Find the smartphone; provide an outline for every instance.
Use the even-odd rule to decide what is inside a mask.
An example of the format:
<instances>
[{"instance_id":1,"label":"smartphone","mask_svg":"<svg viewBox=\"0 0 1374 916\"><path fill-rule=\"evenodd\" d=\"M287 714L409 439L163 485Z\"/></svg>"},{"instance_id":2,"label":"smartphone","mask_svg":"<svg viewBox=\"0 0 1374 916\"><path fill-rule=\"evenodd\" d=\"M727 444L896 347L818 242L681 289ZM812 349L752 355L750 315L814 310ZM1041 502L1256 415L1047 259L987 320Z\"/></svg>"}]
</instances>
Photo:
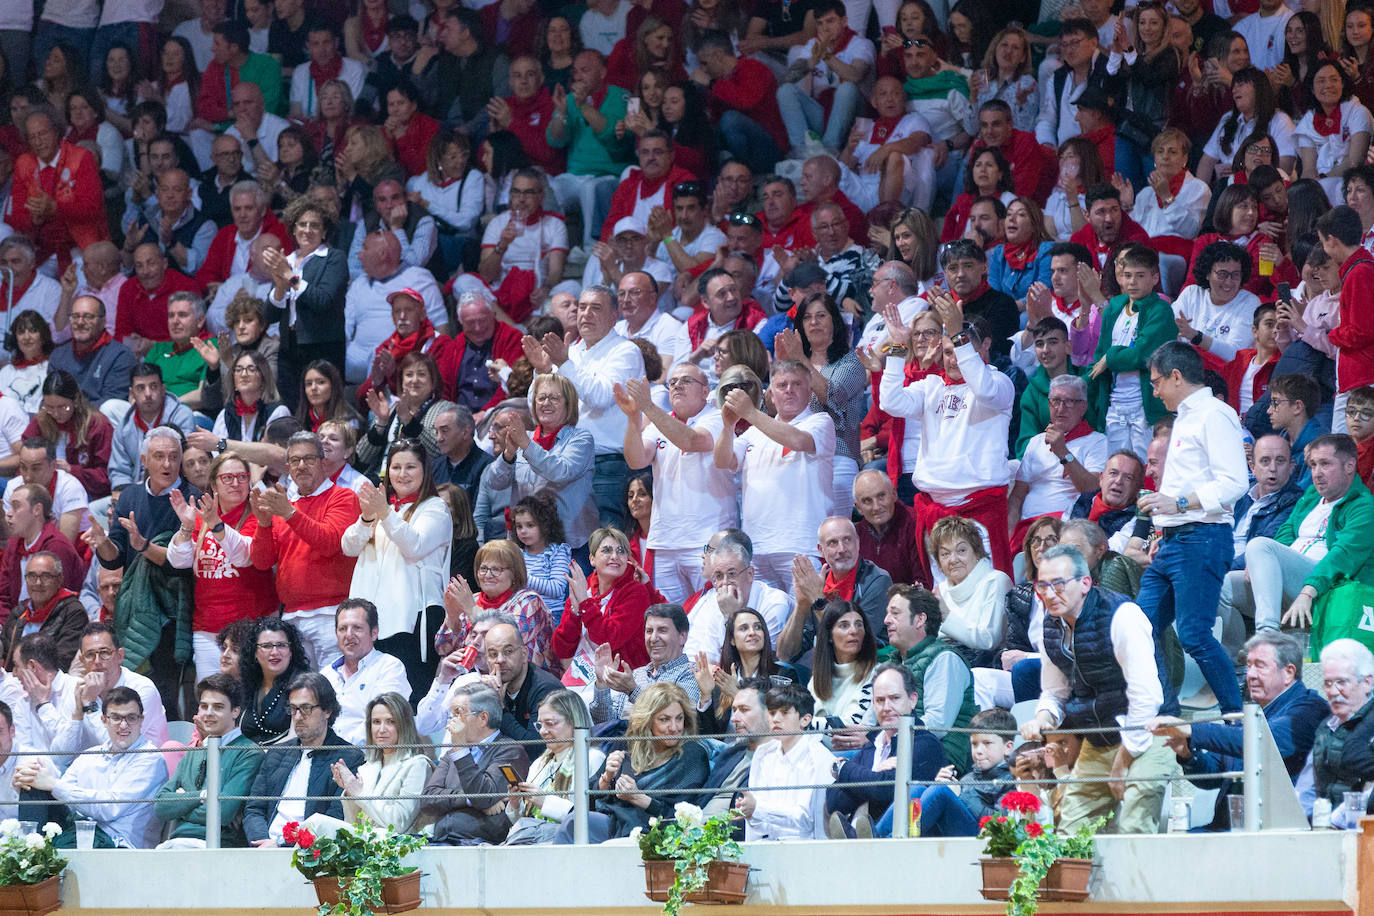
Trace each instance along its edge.
<instances>
[{"instance_id":1,"label":"smartphone","mask_svg":"<svg viewBox=\"0 0 1374 916\"><path fill-rule=\"evenodd\" d=\"M636 97L632 97L627 100L626 113L627 115L638 115L641 111L641 100Z\"/></svg>"},{"instance_id":2,"label":"smartphone","mask_svg":"<svg viewBox=\"0 0 1374 916\"><path fill-rule=\"evenodd\" d=\"M1291 292L1290 285L1284 282L1276 284L1276 300L1280 302L1291 302Z\"/></svg>"},{"instance_id":3,"label":"smartphone","mask_svg":"<svg viewBox=\"0 0 1374 916\"><path fill-rule=\"evenodd\" d=\"M1060 171L1062 176L1070 178L1077 178L1080 173L1080 164L1076 161L1070 161L1061 166Z\"/></svg>"},{"instance_id":4,"label":"smartphone","mask_svg":"<svg viewBox=\"0 0 1374 916\"><path fill-rule=\"evenodd\" d=\"M895 26L884 26L881 31L883 35L896 35L897 31Z\"/></svg>"},{"instance_id":5,"label":"smartphone","mask_svg":"<svg viewBox=\"0 0 1374 916\"><path fill-rule=\"evenodd\" d=\"M509 765L501 765L500 768L502 774L507 780L509 784L513 786L519 783L521 780L516 771Z\"/></svg>"}]
</instances>

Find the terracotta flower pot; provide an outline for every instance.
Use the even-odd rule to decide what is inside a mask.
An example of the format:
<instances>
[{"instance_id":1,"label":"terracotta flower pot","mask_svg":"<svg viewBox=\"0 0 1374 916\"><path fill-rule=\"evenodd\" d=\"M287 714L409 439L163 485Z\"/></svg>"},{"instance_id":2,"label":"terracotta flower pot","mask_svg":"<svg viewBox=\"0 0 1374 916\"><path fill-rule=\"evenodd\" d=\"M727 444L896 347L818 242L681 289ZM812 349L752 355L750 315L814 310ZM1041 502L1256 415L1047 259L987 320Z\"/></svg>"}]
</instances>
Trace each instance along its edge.
<instances>
[{"instance_id":1,"label":"terracotta flower pot","mask_svg":"<svg viewBox=\"0 0 1374 916\"><path fill-rule=\"evenodd\" d=\"M646 895L649 899L659 903L666 902L669 891L675 879L675 867L674 862L667 860L645 860L643 864L645 871Z\"/></svg>"},{"instance_id":2,"label":"terracotta flower pot","mask_svg":"<svg viewBox=\"0 0 1374 916\"><path fill-rule=\"evenodd\" d=\"M981 891L984 898L990 900L1007 900L1012 883L1020 873L1017 861L1010 857L982 857L980 861L983 885Z\"/></svg>"},{"instance_id":3,"label":"terracotta flower pot","mask_svg":"<svg viewBox=\"0 0 1374 916\"><path fill-rule=\"evenodd\" d=\"M16 885L0 886L0 916L42 916L60 908L60 887L61 877L58 875L33 885Z\"/></svg>"},{"instance_id":4,"label":"terracotta flower pot","mask_svg":"<svg viewBox=\"0 0 1374 916\"><path fill-rule=\"evenodd\" d=\"M1042 899L1049 901L1082 901L1089 897L1088 889L1093 863L1092 859L1059 859L1052 866L1042 886L1048 888L1041 895Z\"/></svg>"},{"instance_id":5,"label":"terracotta flower pot","mask_svg":"<svg viewBox=\"0 0 1374 916\"><path fill-rule=\"evenodd\" d=\"M687 902L705 904L742 904L748 894L746 889L749 867L747 863L718 860L710 863L707 870L707 881L705 886L684 896ZM645 860L646 897L656 902L665 902L676 877L675 862L667 860Z\"/></svg>"},{"instance_id":6,"label":"terracotta flower pot","mask_svg":"<svg viewBox=\"0 0 1374 916\"><path fill-rule=\"evenodd\" d=\"M382 899L385 912L389 914L400 913L419 908L421 903L420 892L421 871L417 869L404 875L382 878ZM340 878L317 877L313 881L319 903L333 906L341 901ZM0 916L7 916L1 912Z\"/></svg>"}]
</instances>

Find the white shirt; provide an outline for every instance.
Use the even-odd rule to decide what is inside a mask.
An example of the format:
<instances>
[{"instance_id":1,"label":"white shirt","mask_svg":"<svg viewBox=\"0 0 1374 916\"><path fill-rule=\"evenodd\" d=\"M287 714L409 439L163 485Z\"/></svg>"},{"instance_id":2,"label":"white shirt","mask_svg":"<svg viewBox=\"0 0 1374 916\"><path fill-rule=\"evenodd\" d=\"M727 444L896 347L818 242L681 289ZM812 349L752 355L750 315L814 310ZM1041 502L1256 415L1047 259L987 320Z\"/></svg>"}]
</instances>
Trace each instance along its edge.
<instances>
[{"instance_id":1,"label":"white shirt","mask_svg":"<svg viewBox=\"0 0 1374 916\"><path fill-rule=\"evenodd\" d=\"M577 426L590 432L594 440L596 454L622 454L627 418L614 402L613 385L644 376L643 357L637 346L613 330L589 348L585 339L578 340L568 351L568 359L554 370L572 381L579 395L579 417Z\"/></svg>"},{"instance_id":2,"label":"white shirt","mask_svg":"<svg viewBox=\"0 0 1374 916\"><path fill-rule=\"evenodd\" d=\"M273 285L268 292L268 300L280 307L285 306L287 310L287 326L293 328L297 319L296 300L308 289L309 283L303 276L305 261L312 257L327 257L329 250L328 245L322 245L303 257L299 249L285 256L292 269L296 285L288 287L283 297L279 299Z\"/></svg>"},{"instance_id":3,"label":"white shirt","mask_svg":"<svg viewBox=\"0 0 1374 916\"><path fill-rule=\"evenodd\" d=\"M1153 187L1147 184L1137 195L1130 215L1150 236L1169 235L1192 239L1197 235L1211 198L1211 191L1207 184L1188 173L1185 178L1174 201L1162 209ZM1065 228L1071 229L1071 224L1066 223ZM1056 218L1056 230L1060 228Z\"/></svg>"},{"instance_id":4,"label":"white shirt","mask_svg":"<svg viewBox=\"0 0 1374 916\"><path fill-rule=\"evenodd\" d=\"M298 799L309 794L308 789L311 760L309 753L314 747L299 747L300 757L290 774L281 792L282 801L278 803L277 811L269 827L269 838L279 845L286 845L282 832L285 825L293 821L298 822L305 819L306 802Z\"/></svg>"},{"instance_id":5,"label":"white shirt","mask_svg":"<svg viewBox=\"0 0 1374 916\"><path fill-rule=\"evenodd\" d=\"M289 124L288 120L266 111L258 128L257 135L258 146L271 162L278 161L277 141L280 134ZM225 130L225 135L232 136L238 139L243 150L243 168L250 174L256 175L257 162L254 152L238 129L236 124ZM308 66L297 67L297 73L308 72Z\"/></svg>"},{"instance_id":6,"label":"white shirt","mask_svg":"<svg viewBox=\"0 0 1374 916\"><path fill-rule=\"evenodd\" d=\"M1142 725L1156 715L1163 702L1163 693L1154 659L1154 638L1150 621L1138 605L1127 601L1116 610L1110 627L1113 654L1126 680L1127 713L1116 718L1121 726ZM1071 693L1070 683L1065 673L1054 664L1042 650L1040 654L1041 666L1041 694L1037 711L1049 712L1055 725L1062 721L1065 704ZM1120 732L1121 743L1130 753L1139 756L1149 749L1154 738L1149 731L1137 728Z\"/></svg>"},{"instance_id":7,"label":"white shirt","mask_svg":"<svg viewBox=\"0 0 1374 916\"><path fill-rule=\"evenodd\" d=\"M737 505L738 493L731 472L715 467L712 451L685 453L650 422L641 432L642 446L651 453L654 479L654 498L647 546L652 549L690 549L706 543L716 531L736 525L738 518ZM714 441L723 426L719 409L707 405L696 415L685 421L690 430L708 432Z\"/></svg>"},{"instance_id":8,"label":"white shirt","mask_svg":"<svg viewBox=\"0 0 1374 916\"><path fill-rule=\"evenodd\" d=\"M1265 72L1282 62L1285 49L1285 27L1294 12L1282 5L1272 15L1266 16L1257 11L1245 17L1233 26L1234 30L1245 38L1249 49L1251 65Z\"/></svg>"},{"instance_id":9,"label":"white shirt","mask_svg":"<svg viewBox=\"0 0 1374 916\"><path fill-rule=\"evenodd\" d=\"M818 99L823 92L836 89L843 81L825 60L821 60L795 85L813 99ZM863 83L872 72L876 59L876 49L871 41L856 34L852 36L843 49L835 53L835 58L848 65L862 63L866 65L865 79L858 82ZM789 66L796 62L809 60L818 40L813 38L805 43L788 50L787 61Z\"/></svg>"},{"instance_id":10,"label":"white shirt","mask_svg":"<svg viewBox=\"0 0 1374 916\"><path fill-rule=\"evenodd\" d=\"M674 227L671 233L671 238L679 242L686 253L695 256L708 252L713 254L722 246L726 244L726 236L717 228L708 222L697 237L689 242L682 242L682 231L680 226ZM656 259L672 265L672 261L665 242L661 242L652 254Z\"/></svg>"},{"instance_id":11,"label":"white shirt","mask_svg":"<svg viewBox=\"0 0 1374 916\"><path fill-rule=\"evenodd\" d=\"M1044 433L1039 433L1029 441L1016 474L1016 480L1030 485L1022 506L1021 518L1026 519L1050 513L1062 513L1071 509L1080 492L1069 477L1068 470L1048 447ZM1106 436L1096 431L1066 442L1068 450L1086 470L1099 474L1104 467L1109 453Z\"/></svg>"},{"instance_id":12,"label":"white shirt","mask_svg":"<svg viewBox=\"0 0 1374 916\"><path fill-rule=\"evenodd\" d=\"M962 131L964 122L971 110L971 106L967 97L956 90L951 90L945 98L914 99L907 102L906 111L920 116L928 126L932 137L944 138L953 136Z\"/></svg>"},{"instance_id":13,"label":"white shirt","mask_svg":"<svg viewBox=\"0 0 1374 916\"><path fill-rule=\"evenodd\" d=\"M809 406L789 422L792 427L811 436L814 446L811 452L796 452L764 434L758 426L752 426L734 441L734 454L739 468L742 494L741 527L752 536L756 555L779 553L814 555L816 551L816 533L821 523L830 515L833 503L832 485L836 434L833 419L824 411L814 412Z\"/></svg>"},{"instance_id":14,"label":"white shirt","mask_svg":"<svg viewBox=\"0 0 1374 916\"><path fill-rule=\"evenodd\" d=\"M163 8L163 0L106 0L99 23L101 27L125 22L156 23Z\"/></svg>"},{"instance_id":15,"label":"white shirt","mask_svg":"<svg viewBox=\"0 0 1374 916\"><path fill-rule=\"evenodd\" d=\"M1173 500L1183 496L1196 496L1202 507L1183 512L1157 513L1152 517L1156 527L1172 527L1190 523L1231 524L1233 504L1248 490L1249 473L1242 442L1241 427L1235 411L1218 399L1204 386L1186 397L1179 405L1163 474L1157 491Z\"/></svg>"},{"instance_id":16,"label":"white shirt","mask_svg":"<svg viewBox=\"0 0 1374 916\"><path fill-rule=\"evenodd\" d=\"M31 284L25 292L0 319L0 330L7 330L15 317L22 311L31 309L39 313L52 326L63 293L59 282L42 273L36 273ZM69 329L60 335L54 334L55 341L60 342L70 338ZM4 311L9 299L0 300L0 311ZM107 317L107 327L114 328L112 321Z\"/></svg>"},{"instance_id":17,"label":"white shirt","mask_svg":"<svg viewBox=\"0 0 1374 916\"><path fill-rule=\"evenodd\" d=\"M1321 499L1302 520L1291 548L1314 562L1321 561L1328 551L1327 532L1334 507L1339 500L1331 500Z\"/></svg>"},{"instance_id":18,"label":"white shirt","mask_svg":"<svg viewBox=\"0 0 1374 916\"><path fill-rule=\"evenodd\" d=\"M1241 143L1256 130L1257 125L1251 120L1237 117L1237 122L1228 146L1222 147L1222 136L1226 125L1235 112L1224 115L1213 132L1204 148L1204 154L1219 162L1226 163L1231 162ZM1295 156L1294 127L1290 117L1282 111L1276 111L1270 121L1267 132L1274 140L1277 148L1275 152L1276 162L1278 158Z\"/></svg>"},{"instance_id":19,"label":"white shirt","mask_svg":"<svg viewBox=\"0 0 1374 916\"><path fill-rule=\"evenodd\" d=\"M388 692L396 692L408 700L411 690L403 663L396 657L382 652L375 647L359 661L358 670L350 676L344 674L345 659L341 658L320 670L334 689L340 705L340 712L333 727L336 733L351 744L362 745L366 740L366 706L376 697Z\"/></svg>"},{"instance_id":20,"label":"white shirt","mask_svg":"<svg viewBox=\"0 0 1374 916\"><path fill-rule=\"evenodd\" d=\"M1076 120L1077 107L1076 103L1090 81L1086 78L1079 82L1071 70L1063 84L1062 91L1057 97L1055 93L1056 80L1053 72L1044 80L1043 95L1035 131L1039 142L1056 148L1069 139L1081 135L1081 128ZM1103 53L1100 49L1089 63L1089 73L1097 63L1099 56Z\"/></svg>"},{"instance_id":21,"label":"white shirt","mask_svg":"<svg viewBox=\"0 0 1374 916\"><path fill-rule=\"evenodd\" d=\"M103 723L101 710L87 713L79 721L71 718L76 706L74 696L77 679L68 677L59 694L55 688L51 707L45 705L44 710L56 709L61 715L60 722L44 718L45 725L54 725L51 749L69 753L98 747L108 739L108 733ZM143 703L144 711L141 735L156 746L160 746L168 740L167 718L160 694L150 679L128 669L121 668L119 678L113 686L125 686L137 691Z\"/></svg>"},{"instance_id":22,"label":"white shirt","mask_svg":"<svg viewBox=\"0 0 1374 916\"><path fill-rule=\"evenodd\" d=\"M299 106L303 114L309 118L318 115L318 93L311 75L311 69L308 62L295 68L291 78L289 99L291 106ZM345 56L342 60L342 67L338 78L347 84L355 99L360 97L366 77L366 72L362 64Z\"/></svg>"},{"instance_id":23,"label":"white shirt","mask_svg":"<svg viewBox=\"0 0 1374 916\"><path fill-rule=\"evenodd\" d=\"M425 305L426 315L436 329L448 322L442 294L431 272L422 267L405 266L395 276L385 280L375 280L365 274L358 275L350 284L345 295L344 308L345 333L347 340L345 379L351 384L360 384L367 379L377 347L396 332L387 296L408 287L420 293Z\"/></svg>"},{"instance_id":24,"label":"white shirt","mask_svg":"<svg viewBox=\"0 0 1374 916\"><path fill-rule=\"evenodd\" d=\"M112 798L152 798L169 778L163 754L157 753L113 753L108 739L100 747L102 753L79 755L53 787L52 794L55 799L72 807L77 816L92 819L118 844L138 848L150 848L157 844L162 824L155 818L153 803L131 804L105 802ZM135 751L154 747L140 734L128 750Z\"/></svg>"},{"instance_id":25,"label":"white shirt","mask_svg":"<svg viewBox=\"0 0 1374 916\"><path fill-rule=\"evenodd\" d=\"M725 636L725 619L719 607L717 589L711 588L704 593L689 615L689 635L683 653L694 660L699 652L704 652L713 663L718 663ZM769 585L755 575L745 606L758 611L764 618L769 630L770 638L774 645L795 604L789 594Z\"/></svg>"},{"instance_id":26,"label":"white shirt","mask_svg":"<svg viewBox=\"0 0 1374 916\"><path fill-rule=\"evenodd\" d=\"M52 511L53 519L60 519L66 512L79 510L83 511L80 531L90 527L89 505L89 497L79 481L68 472L58 469L54 471L55 476ZM17 476L10 479L6 485L3 500L5 511L9 511L12 492L24 484L23 478Z\"/></svg>"},{"instance_id":27,"label":"white shirt","mask_svg":"<svg viewBox=\"0 0 1374 916\"><path fill-rule=\"evenodd\" d=\"M97 26L99 15L99 3L95 0L50 0L44 5L42 21L79 29L92 29Z\"/></svg>"},{"instance_id":28,"label":"white shirt","mask_svg":"<svg viewBox=\"0 0 1374 916\"><path fill-rule=\"evenodd\" d=\"M886 333L886 319L877 311L864 327L858 345L865 348L875 346L882 340ZM914 316L929 308L929 303L922 295L916 295L904 299L897 304L899 314L905 324L909 326Z\"/></svg>"},{"instance_id":29,"label":"white shirt","mask_svg":"<svg viewBox=\"0 0 1374 916\"><path fill-rule=\"evenodd\" d=\"M1256 295L1242 288L1230 302L1219 306L1212 303L1210 292L1194 284L1183 289L1172 304L1176 317L1186 317L1196 331L1200 331L1213 340L1209 352L1224 361L1232 360L1238 351L1253 346L1253 333L1254 313L1261 303ZM1180 335L1180 340L1188 341Z\"/></svg>"},{"instance_id":30,"label":"white shirt","mask_svg":"<svg viewBox=\"0 0 1374 916\"><path fill-rule=\"evenodd\" d=\"M854 153L861 171L863 165L871 155L883 146L904 140L916 133L923 132L932 135L930 127L920 115L915 113L906 113L889 134L879 137L876 121L870 118L859 119L858 124L864 132L863 137L855 148ZM915 155L909 155L907 159L913 159Z\"/></svg>"},{"instance_id":31,"label":"white shirt","mask_svg":"<svg viewBox=\"0 0 1374 916\"><path fill-rule=\"evenodd\" d=\"M554 251L568 251L567 231L562 216L545 212L536 223L525 225L519 234L511 242L502 258L500 275L493 287L499 286L505 279L511 268L518 268L533 271L536 275L536 285L542 281L544 260ZM511 210L506 210L491 219L484 232L482 242L483 249L496 247L505 228L511 218Z\"/></svg>"},{"instance_id":32,"label":"white shirt","mask_svg":"<svg viewBox=\"0 0 1374 916\"><path fill-rule=\"evenodd\" d=\"M692 351L685 323L678 320L671 315L656 309L650 317L638 331L631 332L627 320L623 318L617 321L614 327L616 333L627 339L640 338L647 340L654 345L662 359L665 378L670 368L681 358Z\"/></svg>"},{"instance_id":33,"label":"white shirt","mask_svg":"<svg viewBox=\"0 0 1374 916\"><path fill-rule=\"evenodd\" d=\"M594 49L609 57L617 42L626 36L626 23L631 4L626 0L618 0L616 7L609 15L590 9L583 13L578 26L584 49Z\"/></svg>"},{"instance_id":34,"label":"white shirt","mask_svg":"<svg viewBox=\"0 0 1374 916\"><path fill-rule=\"evenodd\" d=\"M1368 137L1374 129L1371 125L1371 114L1356 97L1340 103L1340 130L1327 137L1317 131L1314 122L1315 112L1309 110L1302 118L1293 132L1297 149L1312 148L1316 149L1316 168L1319 175L1329 175L1346 158L1351 141L1355 135L1362 133Z\"/></svg>"},{"instance_id":35,"label":"white shirt","mask_svg":"<svg viewBox=\"0 0 1374 916\"><path fill-rule=\"evenodd\" d=\"M746 822L746 840L825 839L825 788L801 788L833 782L832 767L837 758L823 746L818 736L801 735L789 751L784 751L780 739L768 739L756 751L750 763L748 785L797 787L754 792L755 809Z\"/></svg>"},{"instance_id":36,"label":"white shirt","mask_svg":"<svg viewBox=\"0 0 1374 916\"><path fill-rule=\"evenodd\" d=\"M0 458L6 458L15 453L15 446L20 443L29 424L29 417L19 399L12 396L0 397ZM8 394L13 394L13 390L8 390Z\"/></svg>"}]
</instances>

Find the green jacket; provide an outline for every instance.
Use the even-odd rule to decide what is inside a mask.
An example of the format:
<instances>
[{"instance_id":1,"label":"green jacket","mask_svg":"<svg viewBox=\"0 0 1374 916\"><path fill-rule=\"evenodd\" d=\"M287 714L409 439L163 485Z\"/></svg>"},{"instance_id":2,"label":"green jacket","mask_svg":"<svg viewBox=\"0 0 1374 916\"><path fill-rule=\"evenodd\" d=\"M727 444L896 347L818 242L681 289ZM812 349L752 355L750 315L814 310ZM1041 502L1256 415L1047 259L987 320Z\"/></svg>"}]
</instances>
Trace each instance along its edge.
<instances>
[{"instance_id":1,"label":"green jacket","mask_svg":"<svg viewBox=\"0 0 1374 916\"><path fill-rule=\"evenodd\" d=\"M145 361L159 366L162 371L165 387L180 399L197 390L204 379L207 367L203 359L194 347L180 353L176 353L173 342L168 341L154 343L148 352ZM212 345L217 345L217 338L211 337L206 340Z\"/></svg>"},{"instance_id":2,"label":"green jacket","mask_svg":"<svg viewBox=\"0 0 1374 916\"><path fill-rule=\"evenodd\" d=\"M606 126L600 133L594 132L584 118L579 107L568 100L565 134L561 140L555 139L553 128L554 119L546 130L546 140L553 148L568 148L567 172L574 175L599 176L618 176L633 160L631 144L624 139L616 139L614 126L626 116L628 93L622 88L610 84L602 101L597 110L606 118Z\"/></svg>"},{"instance_id":3,"label":"green jacket","mask_svg":"<svg viewBox=\"0 0 1374 916\"><path fill-rule=\"evenodd\" d=\"M1357 477L1346 493L1333 507L1326 533L1327 553L1316 565L1304 584L1312 586L1320 598L1344 581L1357 581L1374 586L1374 496ZM1309 487L1298 500L1289 516L1276 535L1276 540L1285 545L1293 545L1303 520L1318 503L1321 497L1315 487Z\"/></svg>"},{"instance_id":4,"label":"green jacket","mask_svg":"<svg viewBox=\"0 0 1374 916\"><path fill-rule=\"evenodd\" d=\"M207 805L201 795L205 785L205 767L206 751L202 748L191 748L181 759L174 774L158 792L155 813L159 820L174 824L170 837L205 839ZM248 794L264 758L264 752L253 742L241 734L221 748L221 796L240 796ZM246 847L241 815L244 801L220 801L221 847Z\"/></svg>"},{"instance_id":5,"label":"green jacket","mask_svg":"<svg viewBox=\"0 0 1374 916\"><path fill-rule=\"evenodd\" d=\"M897 650L889 645L879 651L879 660L885 662L900 662L914 674L919 685L918 699L912 715L924 719L926 693L924 676L927 668L941 653L949 653L963 665L963 659L944 641L933 635L926 638L899 658ZM969 733L948 731L939 737L949 762L955 766L958 773L963 774L969 772L971 765L971 750ZM971 719L979 710L974 696L972 671L969 671L967 686L952 724L952 728L967 728Z\"/></svg>"},{"instance_id":6,"label":"green jacket","mask_svg":"<svg viewBox=\"0 0 1374 916\"><path fill-rule=\"evenodd\" d=\"M1048 398L1051 379L1043 366L1037 366L1020 398L1020 422L1015 451L1015 458L1022 458L1031 438L1045 430L1050 422ZM1085 418L1097 431L1103 431L1100 418L1090 395L1088 412ZM1090 367L1078 367L1069 362L1066 373L1086 378Z\"/></svg>"},{"instance_id":7,"label":"green jacket","mask_svg":"<svg viewBox=\"0 0 1374 916\"><path fill-rule=\"evenodd\" d=\"M174 660L179 664L192 662L193 579L190 571L158 566L145 557L137 556L127 569L115 602L114 624L120 643L125 650L124 667L137 672L147 668L149 658L161 639L165 624L170 620L175 622ZM175 531L160 533L151 539L152 543L166 547Z\"/></svg>"},{"instance_id":8,"label":"green jacket","mask_svg":"<svg viewBox=\"0 0 1374 916\"><path fill-rule=\"evenodd\" d=\"M264 99L265 112L281 115L286 113L285 99L283 95L283 77L280 64L270 55L250 52L247 60L239 71L239 80L255 83L261 88Z\"/></svg>"},{"instance_id":9,"label":"green jacket","mask_svg":"<svg viewBox=\"0 0 1374 916\"><path fill-rule=\"evenodd\" d=\"M1135 342L1128 346L1112 345L1112 329L1130 298L1123 293L1110 299L1103 312L1099 340L1093 359L1094 365L1105 357L1107 372L1095 379L1096 387L1090 394L1090 403L1098 409L1098 415L1105 418L1116 373L1135 371L1139 376L1146 421L1152 425L1169 412L1154 395L1147 367L1148 358L1162 345L1177 338L1178 332L1172 308L1155 293L1138 303L1140 314Z\"/></svg>"}]
</instances>

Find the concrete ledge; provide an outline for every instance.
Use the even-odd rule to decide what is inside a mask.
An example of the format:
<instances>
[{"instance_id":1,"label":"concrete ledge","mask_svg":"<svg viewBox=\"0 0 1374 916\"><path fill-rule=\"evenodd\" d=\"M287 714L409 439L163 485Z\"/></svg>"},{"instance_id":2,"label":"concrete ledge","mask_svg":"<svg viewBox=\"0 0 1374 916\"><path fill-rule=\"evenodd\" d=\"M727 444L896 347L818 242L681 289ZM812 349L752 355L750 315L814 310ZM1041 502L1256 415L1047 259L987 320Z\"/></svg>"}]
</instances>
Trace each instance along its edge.
<instances>
[{"instance_id":1,"label":"concrete ledge","mask_svg":"<svg viewBox=\"0 0 1374 916\"><path fill-rule=\"evenodd\" d=\"M1094 874L1090 904L1042 906L1045 913L1197 913L1202 912L1349 913L1355 902L1355 835L1341 832L1105 837L1099 843L1101 865ZM1001 914L1002 906L981 899L978 840L915 840L749 844L744 858L757 869L751 874L750 897L743 907L692 907L701 916L758 912L833 914ZM314 889L291 868L287 851L246 849L217 851L73 851L63 887L64 911L99 911L105 916L147 916L191 912L214 916L247 912L300 914L315 906ZM428 848L413 858L423 869L423 911L444 914L653 914L660 909L645 898L638 849L628 844L596 847Z\"/></svg>"}]
</instances>

